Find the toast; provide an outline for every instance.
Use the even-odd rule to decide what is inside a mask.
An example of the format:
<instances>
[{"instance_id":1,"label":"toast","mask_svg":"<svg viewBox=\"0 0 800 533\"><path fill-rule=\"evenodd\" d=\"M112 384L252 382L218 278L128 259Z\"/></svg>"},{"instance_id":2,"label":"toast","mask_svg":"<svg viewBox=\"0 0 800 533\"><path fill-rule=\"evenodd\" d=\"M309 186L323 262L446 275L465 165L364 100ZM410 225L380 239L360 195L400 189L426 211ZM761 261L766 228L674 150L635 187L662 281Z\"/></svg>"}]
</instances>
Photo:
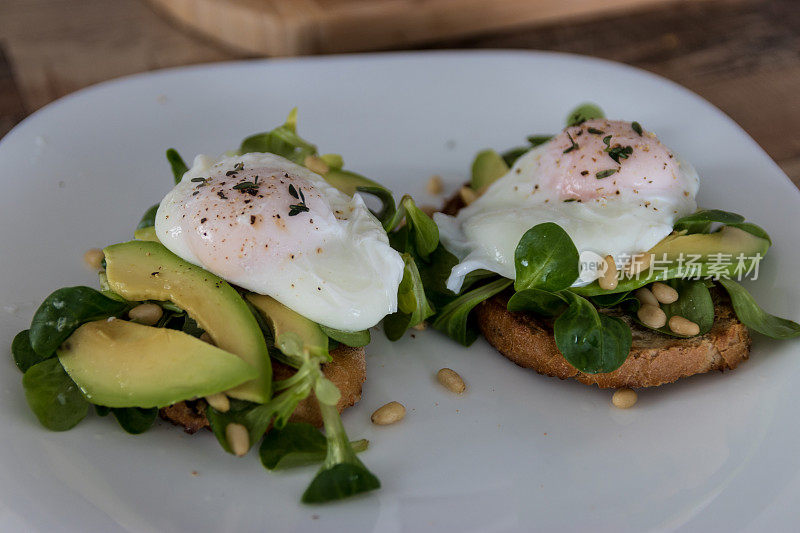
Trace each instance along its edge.
<instances>
[{"instance_id":1,"label":"toast","mask_svg":"<svg viewBox=\"0 0 800 533\"><path fill-rule=\"evenodd\" d=\"M342 394L336 408L341 412L361 399L362 386L366 378L366 370L365 351L363 347L354 348L341 345L330 352L333 361L322 366L323 374L336 385ZM181 427L188 433L192 434L209 426L205 413L207 403L202 399L182 402L160 409L159 413L161 418ZM322 426L322 420L316 400L310 396L300 402L290 419L291 422L305 422L318 427ZM273 379L278 380L287 379L294 373L295 369L273 360Z\"/></svg>"},{"instance_id":2,"label":"toast","mask_svg":"<svg viewBox=\"0 0 800 533\"><path fill-rule=\"evenodd\" d=\"M715 307L714 325L708 333L690 338L679 338L660 333L640 325L623 313L604 309L599 311L624 319L631 327L633 338L632 347L628 357L621 367L610 373L584 374L569 364L557 348L553 334L552 321L526 313L512 312L506 308L511 292L501 293L479 304L474 311L479 329L488 342L504 356L519 366L532 369L541 374L566 379L571 378L588 385L596 385L601 388L637 388L657 386L675 381L680 378L716 370L734 369L749 356L751 339L748 328L738 320L727 296L721 291L712 291ZM457 194L445 202L441 212L454 216L465 204L461 196Z\"/></svg>"},{"instance_id":3,"label":"toast","mask_svg":"<svg viewBox=\"0 0 800 533\"><path fill-rule=\"evenodd\" d=\"M679 338L660 333L640 325L623 313L602 309L601 311L620 318L630 325L633 336L631 351L621 367L610 373L588 374L580 372L568 363L556 346L551 322L530 314L508 311L506 307L510 293L503 293L481 303L475 310L478 327L487 341L503 355L520 366L533 369L538 373L563 379L573 378L585 384L606 388L637 388L657 386L675 381L680 378L715 370L733 369L749 356L751 340L748 328L738 321L729 302L720 293L715 294L715 316L713 328L706 334L688 338Z\"/></svg>"}]
</instances>

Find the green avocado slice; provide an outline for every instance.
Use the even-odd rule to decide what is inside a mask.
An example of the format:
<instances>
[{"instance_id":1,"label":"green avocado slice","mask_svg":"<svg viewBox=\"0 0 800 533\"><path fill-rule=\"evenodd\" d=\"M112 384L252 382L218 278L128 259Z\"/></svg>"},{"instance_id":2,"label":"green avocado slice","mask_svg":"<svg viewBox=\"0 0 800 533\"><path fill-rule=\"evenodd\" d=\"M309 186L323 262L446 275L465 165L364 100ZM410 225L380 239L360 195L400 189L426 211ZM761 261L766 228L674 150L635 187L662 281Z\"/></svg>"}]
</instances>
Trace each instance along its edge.
<instances>
[{"instance_id":1,"label":"green avocado slice","mask_svg":"<svg viewBox=\"0 0 800 533\"><path fill-rule=\"evenodd\" d=\"M58 348L57 355L63 367L91 403L111 407L161 407L185 400L221 392L256 378L259 373L239 357L180 331L171 329L150 327L119 319L108 320L104 319L83 324Z\"/></svg>"},{"instance_id":2,"label":"green avocado slice","mask_svg":"<svg viewBox=\"0 0 800 533\"><path fill-rule=\"evenodd\" d=\"M328 337L318 324L300 315L269 296L251 293L246 296L247 300L257 309L267 322L275 340L275 345L286 355L290 357L302 357L306 354L326 360L330 360L328 352Z\"/></svg>"},{"instance_id":3,"label":"green avocado slice","mask_svg":"<svg viewBox=\"0 0 800 533\"><path fill-rule=\"evenodd\" d=\"M743 254L746 258L759 254L764 257L770 246L770 241L733 226L723 226L719 231L709 234L699 233L683 235L670 235L651 249L648 253L653 254L658 261L664 258L670 261L677 261L683 253L685 257L691 255L700 256L699 261L706 261L712 256L718 254Z\"/></svg>"},{"instance_id":4,"label":"green avocado slice","mask_svg":"<svg viewBox=\"0 0 800 533\"><path fill-rule=\"evenodd\" d=\"M190 315L211 337L217 347L238 356L256 370L256 378L225 392L231 397L263 404L270 399L272 371L265 339L256 319L239 293L224 280L179 258L160 243L147 241L132 241L110 246L104 249L107 265L106 272L110 289L126 299L135 301L148 300L171 301Z\"/></svg>"}]
</instances>

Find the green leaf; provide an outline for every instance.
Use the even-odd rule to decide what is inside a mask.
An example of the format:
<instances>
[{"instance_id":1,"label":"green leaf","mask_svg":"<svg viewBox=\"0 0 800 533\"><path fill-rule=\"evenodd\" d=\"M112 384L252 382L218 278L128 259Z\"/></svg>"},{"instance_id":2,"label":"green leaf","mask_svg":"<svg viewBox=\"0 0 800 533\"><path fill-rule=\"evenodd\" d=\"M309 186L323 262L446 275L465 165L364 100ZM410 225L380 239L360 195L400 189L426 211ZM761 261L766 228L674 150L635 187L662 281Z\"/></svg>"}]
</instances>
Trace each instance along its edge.
<instances>
[{"instance_id":1,"label":"green leaf","mask_svg":"<svg viewBox=\"0 0 800 533\"><path fill-rule=\"evenodd\" d=\"M259 453L263 466L269 470L277 470L320 463L326 458L327 442L325 436L317 429L308 423L289 423L282 429L272 428L264 438L259 449ZM358 441L350 442L355 452L366 451L369 442L363 439Z\"/></svg>"},{"instance_id":2,"label":"green leaf","mask_svg":"<svg viewBox=\"0 0 800 533\"><path fill-rule=\"evenodd\" d=\"M320 403L320 410L324 423L327 445L327 451L324 464L302 496L302 502L307 503L319 503L343 499L358 494L380 488L380 481L363 464L358 458L348 439L336 407Z\"/></svg>"},{"instance_id":3,"label":"green leaf","mask_svg":"<svg viewBox=\"0 0 800 533\"><path fill-rule=\"evenodd\" d=\"M516 147L508 150L502 153L502 157L505 162L509 167L513 166L517 159L532 149L528 146L524 146L522 147Z\"/></svg>"},{"instance_id":4,"label":"green leaf","mask_svg":"<svg viewBox=\"0 0 800 533\"><path fill-rule=\"evenodd\" d=\"M437 226L430 217L417 207L411 196L404 196L401 203L406 213L406 220L411 230L416 252L423 260L427 260L429 256L437 247L439 243L439 232Z\"/></svg>"},{"instance_id":5,"label":"green leaf","mask_svg":"<svg viewBox=\"0 0 800 533\"><path fill-rule=\"evenodd\" d=\"M714 209L712 210L700 210L690 215L681 218L676 221L673 228L678 231L684 230L691 234L694 233L709 233L712 223L733 224L744 222L745 218L739 214Z\"/></svg>"},{"instance_id":6,"label":"green leaf","mask_svg":"<svg viewBox=\"0 0 800 533\"><path fill-rule=\"evenodd\" d=\"M632 300L638 301L633 294L632 291L624 291L626 292L602 294L590 297L593 304L599 307L614 307L622 304L627 301Z\"/></svg>"},{"instance_id":7,"label":"green leaf","mask_svg":"<svg viewBox=\"0 0 800 533\"><path fill-rule=\"evenodd\" d=\"M403 335L411 327L411 321L412 319L410 314L399 311L386 316L383 320L383 327L386 337L391 341L399 340Z\"/></svg>"},{"instance_id":8,"label":"green leaf","mask_svg":"<svg viewBox=\"0 0 800 533\"><path fill-rule=\"evenodd\" d=\"M531 150L531 149L541 145L551 140L554 137L551 135L531 135L527 137L527 139L531 146L524 146L512 148L502 153L502 158L508 167L513 166L517 159Z\"/></svg>"},{"instance_id":9,"label":"green leaf","mask_svg":"<svg viewBox=\"0 0 800 533\"><path fill-rule=\"evenodd\" d=\"M384 226L386 222L394 216L396 209L393 194L379 183L364 176L351 171L344 170L340 168L331 168L331 170L323 176L327 182L338 190L352 197L357 192L371 195L377 198L381 203L381 208L377 211L372 212Z\"/></svg>"},{"instance_id":10,"label":"green leaf","mask_svg":"<svg viewBox=\"0 0 800 533\"><path fill-rule=\"evenodd\" d=\"M341 169L344 165L343 157L339 154L334 154L323 154L319 156L320 158L330 169L337 170Z\"/></svg>"},{"instance_id":11,"label":"green leaf","mask_svg":"<svg viewBox=\"0 0 800 533\"><path fill-rule=\"evenodd\" d=\"M515 251L515 267L516 273L515 290L520 291L526 289L536 288L551 292L556 292L570 287L578 277L579 269L579 254L569 235L557 224L548 222L535 226L527 231L520 240Z\"/></svg>"},{"instance_id":12,"label":"green leaf","mask_svg":"<svg viewBox=\"0 0 800 533\"><path fill-rule=\"evenodd\" d=\"M377 211L373 211L374 216L383 224L385 225L386 221L392 218L396 212L396 208L393 195L390 191L382 186L356 186L356 192L369 194L376 197L381 203L381 208Z\"/></svg>"},{"instance_id":13,"label":"green leaf","mask_svg":"<svg viewBox=\"0 0 800 533\"><path fill-rule=\"evenodd\" d=\"M745 222L745 217L736 213L713 209L708 210L699 210L694 213L681 218L674 223L677 230L683 224L691 222L716 222L726 224Z\"/></svg>"},{"instance_id":14,"label":"green leaf","mask_svg":"<svg viewBox=\"0 0 800 533\"><path fill-rule=\"evenodd\" d=\"M574 109L568 116L566 122L567 127L578 125L588 120L601 118L605 118L605 114L599 106L591 103L585 103Z\"/></svg>"},{"instance_id":15,"label":"green leaf","mask_svg":"<svg viewBox=\"0 0 800 533\"><path fill-rule=\"evenodd\" d=\"M113 316L117 317L128 311L134 304L116 301L105 296L96 290L83 286L60 288L47 297L35 313L30 327L30 341L33 348L38 354L44 357L49 357L64 340L71 335L73 331L83 323Z\"/></svg>"},{"instance_id":16,"label":"green leaf","mask_svg":"<svg viewBox=\"0 0 800 533\"><path fill-rule=\"evenodd\" d=\"M746 222L744 217L735 213L715 209L711 210L701 210L677 220L674 227L678 231L685 231L690 234L697 233L709 233L712 228L712 223L719 223L740 229L766 240L771 244L771 239L766 231L758 225L752 223Z\"/></svg>"},{"instance_id":17,"label":"green leaf","mask_svg":"<svg viewBox=\"0 0 800 533\"><path fill-rule=\"evenodd\" d=\"M320 403L328 405L336 406L341 398L341 394L338 388L335 384L320 373L320 374L315 381L314 388L315 396Z\"/></svg>"},{"instance_id":18,"label":"green leaf","mask_svg":"<svg viewBox=\"0 0 800 533\"><path fill-rule=\"evenodd\" d=\"M433 304L438 308L453 300L457 295L451 291L446 286L446 282L450 274L452 269L459 261L454 255L447 251L441 243L437 247L431 254L427 262L421 262L418 266L420 274L426 294Z\"/></svg>"},{"instance_id":19,"label":"green leaf","mask_svg":"<svg viewBox=\"0 0 800 533\"><path fill-rule=\"evenodd\" d=\"M352 332L348 332L335 329L320 325L320 327L327 336L336 341L347 346L354 347L360 347L368 345L371 339L369 330L364 330Z\"/></svg>"},{"instance_id":20,"label":"green leaf","mask_svg":"<svg viewBox=\"0 0 800 533\"><path fill-rule=\"evenodd\" d=\"M298 113L298 108L294 106L290 111L287 117L283 126L285 128L292 133L296 133L297 129Z\"/></svg>"},{"instance_id":21,"label":"green leaf","mask_svg":"<svg viewBox=\"0 0 800 533\"><path fill-rule=\"evenodd\" d=\"M488 299L511 286L513 281L501 278L469 291L461 295L445 306L437 316L432 325L435 329L441 331L464 346L470 346L476 339L478 334L469 323L469 316L474 307L483 301Z\"/></svg>"},{"instance_id":22,"label":"green leaf","mask_svg":"<svg viewBox=\"0 0 800 533\"><path fill-rule=\"evenodd\" d=\"M768 241L771 246L772 243L771 238L765 230L759 226L752 223L745 222L741 223L731 223L726 225L740 229L758 237L764 239Z\"/></svg>"},{"instance_id":23,"label":"green leaf","mask_svg":"<svg viewBox=\"0 0 800 533\"><path fill-rule=\"evenodd\" d=\"M361 464L341 463L319 472L302 496L302 502L308 504L321 503L344 499L362 493L379 489L381 485L377 477Z\"/></svg>"},{"instance_id":24,"label":"green leaf","mask_svg":"<svg viewBox=\"0 0 800 533\"><path fill-rule=\"evenodd\" d=\"M184 175L189 169L179 154L175 149L171 148L166 151L166 157L170 165L173 175L175 184L179 183Z\"/></svg>"},{"instance_id":25,"label":"green leaf","mask_svg":"<svg viewBox=\"0 0 800 533\"><path fill-rule=\"evenodd\" d=\"M519 312L526 312L548 317L558 316L566 306L566 300L557 293L553 293L538 289L525 289L515 293L509 300L507 307L508 311Z\"/></svg>"},{"instance_id":26,"label":"green leaf","mask_svg":"<svg viewBox=\"0 0 800 533\"><path fill-rule=\"evenodd\" d=\"M717 281L725 288L729 295L738 319L748 327L762 334L774 339L787 339L800 336L800 324L790 320L774 316L764 311L744 287L731 279L723 278Z\"/></svg>"},{"instance_id":27,"label":"green leaf","mask_svg":"<svg viewBox=\"0 0 800 533\"><path fill-rule=\"evenodd\" d=\"M324 460L327 448L326 440L323 434L314 427L306 423L289 423L282 429L272 428L264 438L259 449L259 453L263 466L269 470L279 469L318 463Z\"/></svg>"},{"instance_id":28,"label":"green leaf","mask_svg":"<svg viewBox=\"0 0 800 533\"><path fill-rule=\"evenodd\" d=\"M140 434L145 432L152 426L156 419L158 414L158 408L146 408L130 407L128 408L112 408L111 411L117 420L122 429L131 434Z\"/></svg>"},{"instance_id":29,"label":"green leaf","mask_svg":"<svg viewBox=\"0 0 800 533\"><path fill-rule=\"evenodd\" d=\"M57 358L51 358L32 366L25 372L22 381L27 402L41 424L48 429L55 431L64 431L70 429L80 422L87 414L90 405L74 382L70 379Z\"/></svg>"},{"instance_id":30,"label":"green leaf","mask_svg":"<svg viewBox=\"0 0 800 533\"><path fill-rule=\"evenodd\" d=\"M388 339L393 341L397 340L411 327L420 323L433 314L434 310L428 302L417 265L411 254L403 252L402 257L405 264L403 276L398 289L398 311L384 318L383 325L385 333Z\"/></svg>"},{"instance_id":31,"label":"green leaf","mask_svg":"<svg viewBox=\"0 0 800 533\"><path fill-rule=\"evenodd\" d=\"M554 321L554 336L557 347L571 365L582 372L591 374L611 372L622 366L630 351L632 340L632 334L628 325L620 319L599 313L589 301L568 291L562 292L569 301L569 308Z\"/></svg>"},{"instance_id":32,"label":"green leaf","mask_svg":"<svg viewBox=\"0 0 800 533\"><path fill-rule=\"evenodd\" d=\"M101 417L105 417L109 415L111 411L110 407L93 404L92 404L94 408L97 415Z\"/></svg>"},{"instance_id":33,"label":"green leaf","mask_svg":"<svg viewBox=\"0 0 800 533\"><path fill-rule=\"evenodd\" d=\"M182 331L194 337L199 338L202 336L205 331L201 328L195 320L187 315L185 319L181 328Z\"/></svg>"},{"instance_id":34,"label":"green leaf","mask_svg":"<svg viewBox=\"0 0 800 533\"><path fill-rule=\"evenodd\" d=\"M424 290L416 263L410 253L403 253L402 258L405 265L403 277L399 286L398 293L398 310L405 313L412 314L417 321L415 324L433 314L433 309L428 305Z\"/></svg>"},{"instance_id":35,"label":"green leaf","mask_svg":"<svg viewBox=\"0 0 800 533\"><path fill-rule=\"evenodd\" d=\"M673 316L680 316L697 324L700 328L699 335L703 335L712 329L714 318L714 304L708 287L703 280L674 279L666 283L678 291L679 299L675 302L661 306L666 315L668 320ZM671 331L667 325L659 330L663 333L674 336L680 336Z\"/></svg>"},{"instance_id":36,"label":"green leaf","mask_svg":"<svg viewBox=\"0 0 800 533\"><path fill-rule=\"evenodd\" d=\"M317 153L316 146L299 137L296 132L297 112L296 108L291 111L284 124L268 132L261 133L250 136L243 140L239 151L243 154L254 152L263 153L272 153L291 160L302 165L306 157Z\"/></svg>"},{"instance_id":37,"label":"green leaf","mask_svg":"<svg viewBox=\"0 0 800 533\"><path fill-rule=\"evenodd\" d=\"M531 144L531 147L536 147L541 145L551 140L554 137L551 135L532 135L527 137L528 142Z\"/></svg>"},{"instance_id":38,"label":"green leaf","mask_svg":"<svg viewBox=\"0 0 800 533\"><path fill-rule=\"evenodd\" d=\"M42 356L35 352L30 343L29 330L22 330L14 338L12 342L12 356L17 367L24 373L31 367L53 356L54 352L46 356Z\"/></svg>"},{"instance_id":39,"label":"green leaf","mask_svg":"<svg viewBox=\"0 0 800 533\"><path fill-rule=\"evenodd\" d=\"M396 212L384 223L384 227L389 234L391 246L399 251L412 253L423 260L427 261L431 253L435 251L439 243L439 233L438 228L431 218L419 209L409 195L405 195L401 200ZM402 220L406 219L406 226L400 227Z\"/></svg>"},{"instance_id":40,"label":"green leaf","mask_svg":"<svg viewBox=\"0 0 800 533\"><path fill-rule=\"evenodd\" d=\"M155 204L148 209L144 214L141 219L136 228L138 231L145 228L155 226L155 220L159 204Z\"/></svg>"},{"instance_id":41,"label":"green leaf","mask_svg":"<svg viewBox=\"0 0 800 533\"><path fill-rule=\"evenodd\" d=\"M493 150L487 149L478 153L473 161L471 168L471 180L470 184L472 189L477 190L486 187L507 173L509 168L502 156Z\"/></svg>"}]
</instances>

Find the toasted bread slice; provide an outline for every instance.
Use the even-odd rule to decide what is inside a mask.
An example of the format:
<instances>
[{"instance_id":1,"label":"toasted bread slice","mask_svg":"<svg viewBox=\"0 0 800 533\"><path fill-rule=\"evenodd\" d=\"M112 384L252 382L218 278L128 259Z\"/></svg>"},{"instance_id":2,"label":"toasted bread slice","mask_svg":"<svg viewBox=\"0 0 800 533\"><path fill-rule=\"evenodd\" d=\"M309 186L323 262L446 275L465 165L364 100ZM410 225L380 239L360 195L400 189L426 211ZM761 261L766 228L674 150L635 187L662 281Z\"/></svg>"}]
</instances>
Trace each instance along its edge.
<instances>
[{"instance_id":1,"label":"toasted bread slice","mask_svg":"<svg viewBox=\"0 0 800 533\"><path fill-rule=\"evenodd\" d=\"M715 310L714 326L707 334L689 338L681 338L665 335L640 325L622 313L615 313L632 327L633 339L631 352L621 367L611 373L583 374L568 363L556 346L551 322L529 314L507 311L507 303L511 293L503 293L481 303L475 310L478 326L486 340L503 355L520 366L533 369L538 373L564 379L572 378L584 383L602 388L651 387L673 382L680 378L715 370L733 369L750 355L751 338L747 327L738 320L726 296L714 290ZM447 200L441 211L453 217L465 204L460 195L456 195Z\"/></svg>"},{"instance_id":2,"label":"toasted bread slice","mask_svg":"<svg viewBox=\"0 0 800 533\"><path fill-rule=\"evenodd\" d=\"M361 398L362 386L366 378L365 348L353 348L342 345L331 351L332 361L323 366L323 374L339 388L341 395L337 408L340 412L358 402ZM183 402L160 409L159 413L162 418L182 427L189 434L210 426L205 416L206 402L202 399ZM290 420L294 422L306 422L318 427L323 424L316 400L312 397L308 397L299 403ZM273 375L276 380L286 379L294 373L294 369L284 364L273 361Z\"/></svg>"},{"instance_id":3,"label":"toasted bread slice","mask_svg":"<svg viewBox=\"0 0 800 533\"><path fill-rule=\"evenodd\" d=\"M508 311L506 307L510 294L503 293L481 303L475 311L479 329L490 344L514 363L542 374L564 379L573 378L583 383L603 388L650 387L673 382L680 378L715 370L733 369L742 361L748 358L751 342L749 331L737 318L729 302L716 294L714 326L707 334L689 338L672 337L646 328L633 321L626 315L608 312L625 320L631 327L633 338L630 354L621 367L610 373L586 374L579 371L568 363L556 346L551 322L529 314Z\"/></svg>"}]
</instances>

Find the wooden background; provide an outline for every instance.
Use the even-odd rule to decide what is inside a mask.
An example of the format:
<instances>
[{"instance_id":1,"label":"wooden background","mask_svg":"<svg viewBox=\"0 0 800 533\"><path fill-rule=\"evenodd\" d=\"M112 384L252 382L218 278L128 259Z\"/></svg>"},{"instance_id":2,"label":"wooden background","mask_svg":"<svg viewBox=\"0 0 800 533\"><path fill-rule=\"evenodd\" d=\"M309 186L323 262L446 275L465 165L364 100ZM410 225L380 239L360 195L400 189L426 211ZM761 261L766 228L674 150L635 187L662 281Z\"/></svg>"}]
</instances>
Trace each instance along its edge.
<instances>
[{"instance_id":1,"label":"wooden background","mask_svg":"<svg viewBox=\"0 0 800 533\"><path fill-rule=\"evenodd\" d=\"M203 33L232 48L247 53L270 56L292 56L321 53L357 52L392 47L412 47L420 44L541 24L623 12L691 1L698 2L708 0L147 0L160 11L187 28Z\"/></svg>"},{"instance_id":2,"label":"wooden background","mask_svg":"<svg viewBox=\"0 0 800 533\"><path fill-rule=\"evenodd\" d=\"M764 147L796 184L800 185L800 0L710 0L595 19L555 23L463 39L431 43L422 48L516 48L567 51L620 61L663 75L702 95L737 121ZM0 0L0 137L27 114L61 96L94 83L126 74L179 65L235 59L247 57L172 25L141 0Z\"/></svg>"}]
</instances>

